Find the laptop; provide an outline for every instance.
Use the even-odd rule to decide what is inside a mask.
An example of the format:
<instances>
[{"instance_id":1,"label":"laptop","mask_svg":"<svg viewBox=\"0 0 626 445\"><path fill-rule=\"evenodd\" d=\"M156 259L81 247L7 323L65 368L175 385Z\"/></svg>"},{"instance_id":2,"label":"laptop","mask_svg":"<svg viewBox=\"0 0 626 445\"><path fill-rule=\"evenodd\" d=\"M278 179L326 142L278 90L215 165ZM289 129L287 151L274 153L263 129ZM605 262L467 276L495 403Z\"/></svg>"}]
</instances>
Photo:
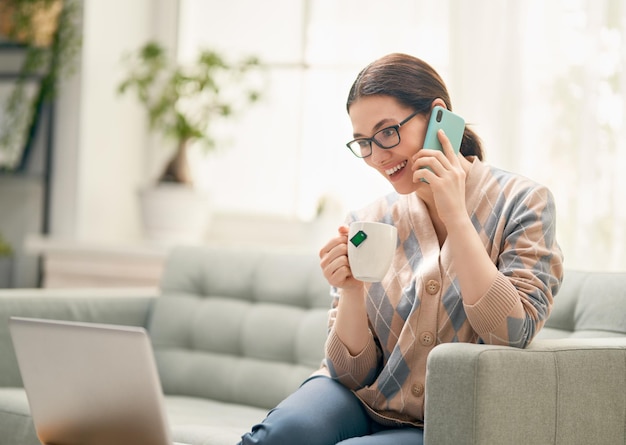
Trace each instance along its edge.
<instances>
[{"instance_id":1,"label":"laptop","mask_svg":"<svg viewBox=\"0 0 626 445\"><path fill-rule=\"evenodd\" d=\"M43 445L113 445L172 445L162 397L162 390L149 338L144 328L112 325L12 317L9 321L10 331L32 416L39 440Z\"/></svg>"}]
</instances>

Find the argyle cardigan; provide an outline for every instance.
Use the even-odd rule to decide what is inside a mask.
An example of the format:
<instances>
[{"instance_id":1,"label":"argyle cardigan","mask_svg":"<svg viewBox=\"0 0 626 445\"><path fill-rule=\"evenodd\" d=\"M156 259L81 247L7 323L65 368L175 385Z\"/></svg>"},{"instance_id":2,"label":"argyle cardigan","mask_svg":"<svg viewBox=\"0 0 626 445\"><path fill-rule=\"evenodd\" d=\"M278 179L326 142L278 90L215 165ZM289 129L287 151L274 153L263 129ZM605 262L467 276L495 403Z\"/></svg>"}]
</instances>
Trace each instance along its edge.
<instances>
[{"instance_id":1,"label":"argyle cardigan","mask_svg":"<svg viewBox=\"0 0 626 445\"><path fill-rule=\"evenodd\" d=\"M446 241L441 247L425 204L415 194L401 195L393 193L350 215L347 222L359 220L385 222L398 228L397 246L392 266L381 283L365 283L364 289L371 336L365 349L353 357L335 333L333 326L341 290L332 288L333 303L329 315L329 332L324 363L320 371L339 381L355 393L375 420L386 425L411 424L423 427L426 362L428 354L437 344L449 342L471 342L526 347L546 321L562 279L562 254L555 238L555 209L553 196L548 189L524 177L495 168L474 159L466 178L466 204L470 218L491 259L499 271L489 290L473 306L464 303ZM524 314L523 318L515 318L512 314Z\"/></svg>"}]
</instances>

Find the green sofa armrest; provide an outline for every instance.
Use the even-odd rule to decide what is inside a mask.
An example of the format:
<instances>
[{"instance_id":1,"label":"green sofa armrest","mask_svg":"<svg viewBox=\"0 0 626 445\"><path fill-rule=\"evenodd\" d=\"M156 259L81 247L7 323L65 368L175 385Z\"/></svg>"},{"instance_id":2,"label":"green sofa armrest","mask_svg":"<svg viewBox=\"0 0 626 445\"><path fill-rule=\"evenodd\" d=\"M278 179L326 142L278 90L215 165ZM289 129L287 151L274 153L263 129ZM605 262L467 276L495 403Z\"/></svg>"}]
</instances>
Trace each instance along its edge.
<instances>
[{"instance_id":1,"label":"green sofa armrest","mask_svg":"<svg viewBox=\"0 0 626 445\"><path fill-rule=\"evenodd\" d=\"M8 327L8 321L10 317L15 316L126 325L141 326L146 327L153 302L157 295L157 290L123 290L117 289L109 291L97 290L67 290L30 289L20 290L0 291L0 387L21 387L22 383Z\"/></svg>"},{"instance_id":2,"label":"green sofa armrest","mask_svg":"<svg viewBox=\"0 0 626 445\"><path fill-rule=\"evenodd\" d=\"M626 337L615 338L544 340L536 340L526 350L500 346L453 343L439 345L431 353L428 360L426 381L425 444L486 445L523 443L544 444L587 444L591 443L626 444Z\"/></svg>"}]
</instances>

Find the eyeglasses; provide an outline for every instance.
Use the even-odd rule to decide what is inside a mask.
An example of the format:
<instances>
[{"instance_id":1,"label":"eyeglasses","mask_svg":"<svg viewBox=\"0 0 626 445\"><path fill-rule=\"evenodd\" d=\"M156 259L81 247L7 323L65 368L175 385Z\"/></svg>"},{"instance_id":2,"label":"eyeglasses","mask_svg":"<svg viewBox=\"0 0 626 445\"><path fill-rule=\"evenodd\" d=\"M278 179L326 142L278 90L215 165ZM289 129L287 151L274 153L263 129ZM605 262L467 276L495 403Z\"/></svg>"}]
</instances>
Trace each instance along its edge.
<instances>
[{"instance_id":1,"label":"eyeglasses","mask_svg":"<svg viewBox=\"0 0 626 445\"><path fill-rule=\"evenodd\" d=\"M401 141L399 131L400 128L415 116L421 112L417 111L398 124L382 129L377 132L370 138L358 138L353 140L346 144L353 154L359 158L365 158L371 156L372 152L372 141L381 148L384 149L390 149L398 145Z\"/></svg>"}]
</instances>

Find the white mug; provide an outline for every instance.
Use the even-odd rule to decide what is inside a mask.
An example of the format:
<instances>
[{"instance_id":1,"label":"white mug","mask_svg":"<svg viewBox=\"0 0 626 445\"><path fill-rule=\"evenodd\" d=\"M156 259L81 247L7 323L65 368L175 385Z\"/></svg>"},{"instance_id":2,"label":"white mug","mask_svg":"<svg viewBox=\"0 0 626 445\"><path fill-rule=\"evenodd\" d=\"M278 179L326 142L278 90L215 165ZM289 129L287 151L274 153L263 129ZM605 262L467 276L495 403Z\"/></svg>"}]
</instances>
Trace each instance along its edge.
<instances>
[{"instance_id":1,"label":"white mug","mask_svg":"<svg viewBox=\"0 0 626 445\"><path fill-rule=\"evenodd\" d=\"M386 274L392 262L397 243L397 231L396 227L389 224L365 221L356 221L351 224L348 236L348 258L352 274L357 280L369 282L376 282L381 281Z\"/></svg>"}]
</instances>

